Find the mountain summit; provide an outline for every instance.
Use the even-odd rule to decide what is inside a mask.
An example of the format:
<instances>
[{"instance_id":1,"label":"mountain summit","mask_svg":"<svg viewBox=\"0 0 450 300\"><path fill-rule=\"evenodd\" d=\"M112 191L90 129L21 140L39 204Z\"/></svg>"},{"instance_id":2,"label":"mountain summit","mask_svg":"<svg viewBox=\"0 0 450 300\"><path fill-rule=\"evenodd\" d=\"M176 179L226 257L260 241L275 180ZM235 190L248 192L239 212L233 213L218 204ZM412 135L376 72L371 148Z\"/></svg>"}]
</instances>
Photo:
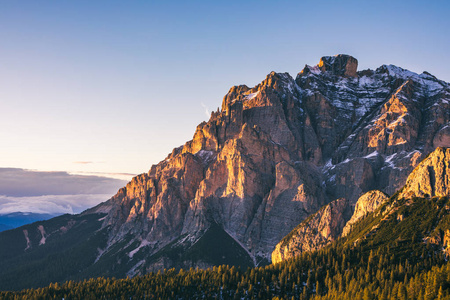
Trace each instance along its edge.
<instances>
[{"instance_id":1,"label":"mountain summit","mask_svg":"<svg viewBox=\"0 0 450 300\"><path fill-rule=\"evenodd\" d=\"M384 65L375 70L357 71L357 60L347 54L321 58L317 66L306 66L294 79L287 73L272 72L259 84L251 88L244 85L232 87L223 99L221 110L212 113L209 120L198 125L192 140L177 148L147 173L137 176L108 201L75 217L61 217L53 232L45 228L46 245L38 245L42 237L32 226L14 231L24 242L13 250L22 253L36 251L76 230L83 230L86 240L78 240L77 245L85 250L86 267L82 271L68 270L51 281L97 275L117 276L134 275L165 268L206 267L219 264L255 266L269 263L275 246L295 227L323 206L339 198L334 207L343 211L323 211L324 215L343 214L351 218L347 208L354 207L360 195L376 189L390 196L404 185L410 173L435 147L450 147L450 85L425 72L420 75L392 65ZM12 263L5 262L0 267L11 267ZM63 255L55 249L55 255Z\"/></svg>"},{"instance_id":2,"label":"mountain summit","mask_svg":"<svg viewBox=\"0 0 450 300\"><path fill-rule=\"evenodd\" d=\"M358 61L354 57L347 55L342 54L334 56L326 56L321 58L318 67L324 72L329 72L334 75L342 76L346 76L357 77L357 71Z\"/></svg>"}]
</instances>

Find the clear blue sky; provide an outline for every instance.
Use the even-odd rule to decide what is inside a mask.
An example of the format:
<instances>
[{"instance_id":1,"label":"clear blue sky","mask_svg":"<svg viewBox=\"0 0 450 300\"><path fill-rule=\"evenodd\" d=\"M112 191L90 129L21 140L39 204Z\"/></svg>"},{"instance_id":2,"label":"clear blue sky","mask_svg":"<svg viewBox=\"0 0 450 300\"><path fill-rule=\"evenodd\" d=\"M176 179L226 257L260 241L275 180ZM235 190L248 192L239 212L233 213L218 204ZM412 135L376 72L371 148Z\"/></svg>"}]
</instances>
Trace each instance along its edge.
<instances>
[{"instance_id":1,"label":"clear blue sky","mask_svg":"<svg viewBox=\"0 0 450 300\"><path fill-rule=\"evenodd\" d=\"M252 86L262 81L270 71L287 72L294 76L307 64L317 64L321 56L342 53L351 54L359 60L359 69L376 68L383 64L394 64L418 73L425 70L446 81L450 81L450 1L129 1L0 1L0 166L53 171L121 173L142 173L161 160L174 148L192 138L196 125L207 118L205 112L219 108L223 97L232 85L245 84Z\"/></svg>"}]
</instances>

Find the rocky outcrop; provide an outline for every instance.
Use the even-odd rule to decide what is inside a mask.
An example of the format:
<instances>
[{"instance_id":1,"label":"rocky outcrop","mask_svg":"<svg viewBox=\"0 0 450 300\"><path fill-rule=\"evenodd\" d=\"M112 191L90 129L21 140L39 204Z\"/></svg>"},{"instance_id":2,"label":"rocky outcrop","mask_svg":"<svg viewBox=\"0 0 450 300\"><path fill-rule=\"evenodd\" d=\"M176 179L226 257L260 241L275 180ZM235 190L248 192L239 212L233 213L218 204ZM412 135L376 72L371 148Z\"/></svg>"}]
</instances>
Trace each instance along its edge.
<instances>
[{"instance_id":1,"label":"rocky outcrop","mask_svg":"<svg viewBox=\"0 0 450 300\"><path fill-rule=\"evenodd\" d=\"M450 230L446 229L442 230L442 227L441 229L434 230L434 232L430 233L432 234L422 239L425 243L434 245L439 247L447 258L450 257ZM444 208L448 211L449 207Z\"/></svg>"},{"instance_id":2,"label":"rocky outcrop","mask_svg":"<svg viewBox=\"0 0 450 300\"><path fill-rule=\"evenodd\" d=\"M405 186L399 196L404 198L417 197L432 197L436 196L441 197L450 195L450 148L438 148L425 159L417 166L408 178Z\"/></svg>"},{"instance_id":3,"label":"rocky outcrop","mask_svg":"<svg viewBox=\"0 0 450 300\"><path fill-rule=\"evenodd\" d=\"M346 76L357 77L357 69L358 63L357 59L353 58L354 57L347 55L341 54L334 56L326 56L321 58L318 67L324 72L330 72L334 75L342 76Z\"/></svg>"},{"instance_id":4,"label":"rocky outcrop","mask_svg":"<svg viewBox=\"0 0 450 300\"><path fill-rule=\"evenodd\" d=\"M438 147L445 147L449 145L450 145L450 125L445 125L436 133L434 138L433 141L433 147L437 148Z\"/></svg>"},{"instance_id":5,"label":"rocky outcrop","mask_svg":"<svg viewBox=\"0 0 450 300\"><path fill-rule=\"evenodd\" d=\"M110 242L111 244L124 238L128 234L151 241L155 241L154 247L159 248L164 246L180 235L183 227L184 216L188 208L189 202L194 196L203 177L204 167L202 159L189 153L179 153L175 156L173 152L167 160L153 167L148 174L142 174L135 177L110 200L112 206L104 222L104 227L108 225L111 229Z\"/></svg>"},{"instance_id":6,"label":"rocky outcrop","mask_svg":"<svg viewBox=\"0 0 450 300\"><path fill-rule=\"evenodd\" d=\"M450 230L447 229L444 233L443 240L443 250L447 257L449 257L450 255Z\"/></svg>"},{"instance_id":7,"label":"rocky outcrop","mask_svg":"<svg viewBox=\"0 0 450 300\"><path fill-rule=\"evenodd\" d=\"M386 194L382 192L377 190L373 190L366 193L359 198L356 204L354 212L350 220L346 224L342 232L342 236L346 236L351 230L354 224L368 214L376 210L383 203L390 198Z\"/></svg>"},{"instance_id":8,"label":"rocky outcrop","mask_svg":"<svg viewBox=\"0 0 450 300\"><path fill-rule=\"evenodd\" d=\"M334 201L322 208L316 213L299 225L277 244L272 254L272 262L277 263L296 256L304 252L317 250L322 248L339 237L346 222L351 217L351 207L346 199L342 198Z\"/></svg>"}]
</instances>

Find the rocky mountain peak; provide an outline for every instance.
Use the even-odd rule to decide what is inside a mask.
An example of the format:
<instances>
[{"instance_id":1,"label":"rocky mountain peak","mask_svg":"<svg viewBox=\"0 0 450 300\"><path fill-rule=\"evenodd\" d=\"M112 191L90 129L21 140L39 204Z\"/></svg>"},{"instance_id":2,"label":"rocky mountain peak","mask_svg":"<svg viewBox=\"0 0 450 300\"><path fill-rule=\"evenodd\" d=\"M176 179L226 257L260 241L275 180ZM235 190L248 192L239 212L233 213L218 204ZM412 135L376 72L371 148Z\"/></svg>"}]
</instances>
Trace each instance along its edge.
<instances>
[{"instance_id":1,"label":"rocky mountain peak","mask_svg":"<svg viewBox=\"0 0 450 300\"><path fill-rule=\"evenodd\" d=\"M357 77L357 71L358 61L353 57L349 55L343 54L332 56L325 56L321 58L318 67L324 72L329 72L334 75L343 76L353 77Z\"/></svg>"},{"instance_id":2,"label":"rocky mountain peak","mask_svg":"<svg viewBox=\"0 0 450 300\"><path fill-rule=\"evenodd\" d=\"M238 99L238 100L242 100L242 95L250 90L249 86L243 85L238 85L240 86L235 86L231 87L227 94L224 97L222 103L222 111L226 111L232 102Z\"/></svg>"}]
</instances>

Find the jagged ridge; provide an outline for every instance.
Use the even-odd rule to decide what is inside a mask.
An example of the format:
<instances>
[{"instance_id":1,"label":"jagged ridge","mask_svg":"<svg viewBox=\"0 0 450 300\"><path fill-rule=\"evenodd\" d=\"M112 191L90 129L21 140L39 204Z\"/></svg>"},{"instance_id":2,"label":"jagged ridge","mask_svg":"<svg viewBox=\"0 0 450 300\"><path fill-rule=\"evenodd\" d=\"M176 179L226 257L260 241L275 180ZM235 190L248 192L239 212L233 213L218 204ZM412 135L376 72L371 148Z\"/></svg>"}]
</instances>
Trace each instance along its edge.
<instances>
[{"instance_id":1,"label":"jagged ridge","mask_svg":"<svg viewBox=\"0 0 450 300\"><path fill-rule=\"evenodd\" d=\"M104 223L113 226L110 245L129 232L151 242L145 247L149 254L154 253L183 234L189 234L195 241L213 222L218 224L244 247L256 261L263 259L270 260L270 254L280 239L305 218L333 199L346 198L353 205L361 194L372 189L378 189L391 194L405 183L406 177L419 161L437 145L446 141L446 126L449 120L449 88L447 84L426 73L419 75L394 66L383 66L374 71L356 72L357 60L347 55L340 55L333 57L323 57L316 67L305 66L295 80L287 73L270 73L265 80L255 87L240 86L232 87L223 100L221 111L212 113L210 120L199 125L192 141L174 150L165 160L134 180L111 201L115 203Z\"/></svg>"}]
</instances>

